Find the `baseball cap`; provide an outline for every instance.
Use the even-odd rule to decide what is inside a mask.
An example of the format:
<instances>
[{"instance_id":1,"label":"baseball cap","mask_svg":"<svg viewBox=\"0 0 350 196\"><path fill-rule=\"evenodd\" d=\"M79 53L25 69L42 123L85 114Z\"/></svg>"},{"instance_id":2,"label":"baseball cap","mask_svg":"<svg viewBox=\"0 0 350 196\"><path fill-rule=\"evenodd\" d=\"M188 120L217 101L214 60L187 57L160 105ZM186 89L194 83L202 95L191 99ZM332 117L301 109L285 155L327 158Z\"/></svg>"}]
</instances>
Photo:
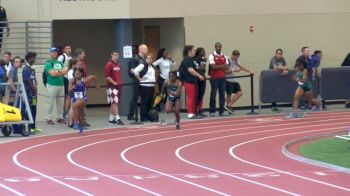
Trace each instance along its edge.
<instances>
[{"instance_id":1,"label":"baseball cap","mask_svg":"<svg viewBox=\"0 0 350 196\"><path fill-rule=\"evenodd\" d=\"M57 52L59 50L55 47L53 47L49 49L49 51L50 53L55 52Z\"/></svg>"}]
</instances>

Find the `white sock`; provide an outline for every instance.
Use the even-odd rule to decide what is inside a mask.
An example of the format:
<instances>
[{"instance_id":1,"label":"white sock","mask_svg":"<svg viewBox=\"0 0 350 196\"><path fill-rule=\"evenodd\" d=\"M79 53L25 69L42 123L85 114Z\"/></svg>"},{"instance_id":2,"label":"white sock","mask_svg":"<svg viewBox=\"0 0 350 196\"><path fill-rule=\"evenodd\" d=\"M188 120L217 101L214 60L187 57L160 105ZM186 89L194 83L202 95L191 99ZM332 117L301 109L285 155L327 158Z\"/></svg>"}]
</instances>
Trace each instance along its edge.
<instances>
[{"instance_id":1,"label":"white sock","mask_svg":"<svg viewBox=\"0 0 350 196\"><path fill-rule=\"evenodd\" d=\"M110 114L109 121L113 121L115 119L114 116L115 115Z\"/></svg>"},{"instance_id":2,"label":"white sock","mask_svg":"<svg viewBox=\"0 0 350 196\"><path fill-rule=\"evenodd\" d=\"M120 120L120 116L118 115L116 115L115 118L116 120Z\"/></svg>"}]
</instances>

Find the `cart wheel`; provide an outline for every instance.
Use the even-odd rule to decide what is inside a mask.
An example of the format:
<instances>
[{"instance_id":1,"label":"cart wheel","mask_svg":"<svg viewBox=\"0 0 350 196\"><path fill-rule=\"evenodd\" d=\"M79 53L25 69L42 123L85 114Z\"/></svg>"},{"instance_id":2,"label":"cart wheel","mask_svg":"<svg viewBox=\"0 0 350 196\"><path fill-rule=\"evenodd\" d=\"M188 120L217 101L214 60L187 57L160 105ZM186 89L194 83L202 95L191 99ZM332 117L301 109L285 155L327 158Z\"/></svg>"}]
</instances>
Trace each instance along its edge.
<instances>
[{"instance_id":1,"label":"cart wheel","mask_svg":"<svg viewBox=\"0 0 350 196\"><path fill-rule=\"evenodd\" d=\"M12 126L3 126L1 130L3 135L7 137L9 137L12 133L13 129Z\"/></svg>"},{"instance_id":2,"label":"cart wheel","mask_svg":"<svg viewBox=\"0 0 350 196\"><path fill-rule=\"evenodd\" d=\"M24 125L19 125L20 127L22 137L23 136L28 137L30 134L31 136L31 130L29 128L28 124Z\"/></svg>"}]
</instances>

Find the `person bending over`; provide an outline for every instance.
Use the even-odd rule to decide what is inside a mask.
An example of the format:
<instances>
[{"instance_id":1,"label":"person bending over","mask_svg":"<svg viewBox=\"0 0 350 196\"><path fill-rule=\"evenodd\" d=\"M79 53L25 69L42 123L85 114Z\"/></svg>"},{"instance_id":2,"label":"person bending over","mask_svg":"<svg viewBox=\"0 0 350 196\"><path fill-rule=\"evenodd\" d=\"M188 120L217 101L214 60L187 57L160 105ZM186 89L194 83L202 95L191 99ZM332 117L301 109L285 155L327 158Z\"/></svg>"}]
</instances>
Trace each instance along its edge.
<instances>
[{"instance_id":1,"label":"person bending over","mask_svg":"<svg viewBox=\"0 0 350 196\"><path fill-rule=\"evenodd\" d=\"M169 72L169 79L165 81L163 86L162 87L162 93L163 97L167 97L166 103L166 107L165 108L167 113L175 112L176 122L176 129L179 130L180 128L180 118L181 100L181 96L182 82L178 80L176 76L176 72Z\"/></svg>"}]
</instances>

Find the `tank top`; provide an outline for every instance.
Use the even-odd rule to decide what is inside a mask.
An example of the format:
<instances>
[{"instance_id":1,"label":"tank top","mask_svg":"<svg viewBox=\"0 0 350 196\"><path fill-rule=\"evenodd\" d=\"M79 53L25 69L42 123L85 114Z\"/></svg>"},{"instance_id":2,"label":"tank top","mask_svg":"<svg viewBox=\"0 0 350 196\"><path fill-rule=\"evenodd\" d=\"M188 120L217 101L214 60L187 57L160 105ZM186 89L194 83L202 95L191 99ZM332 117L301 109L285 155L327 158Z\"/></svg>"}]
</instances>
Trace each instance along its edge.
<instances>
[{"instance_id":1,"label":"tank top","mask_svg":"<svg viewBox=\"0 0 350 196\"><path fill-rule=\"evenodd\" d=\"M86 85L83 79L82 80L78 85L75 80L74 82L75 84L75 89L74 87L72 97L73 101L79 100L77 99L82 99L87 100L86 91Z\"/></svg>"},{"instance_id":2,"label":"tank top","mask_svg":"<svg viewBox=\"0 0 350 196\"><path fill-rule=\"evenodd\" d=\"M178 83L179 81L174 82L176 83L170 83L170 81L168 81L167 89L167 93L170 99L171 98L177 98L177 96L174 96L171 94L175 94L178 89Z\"/></svg>"}]
</instances>

